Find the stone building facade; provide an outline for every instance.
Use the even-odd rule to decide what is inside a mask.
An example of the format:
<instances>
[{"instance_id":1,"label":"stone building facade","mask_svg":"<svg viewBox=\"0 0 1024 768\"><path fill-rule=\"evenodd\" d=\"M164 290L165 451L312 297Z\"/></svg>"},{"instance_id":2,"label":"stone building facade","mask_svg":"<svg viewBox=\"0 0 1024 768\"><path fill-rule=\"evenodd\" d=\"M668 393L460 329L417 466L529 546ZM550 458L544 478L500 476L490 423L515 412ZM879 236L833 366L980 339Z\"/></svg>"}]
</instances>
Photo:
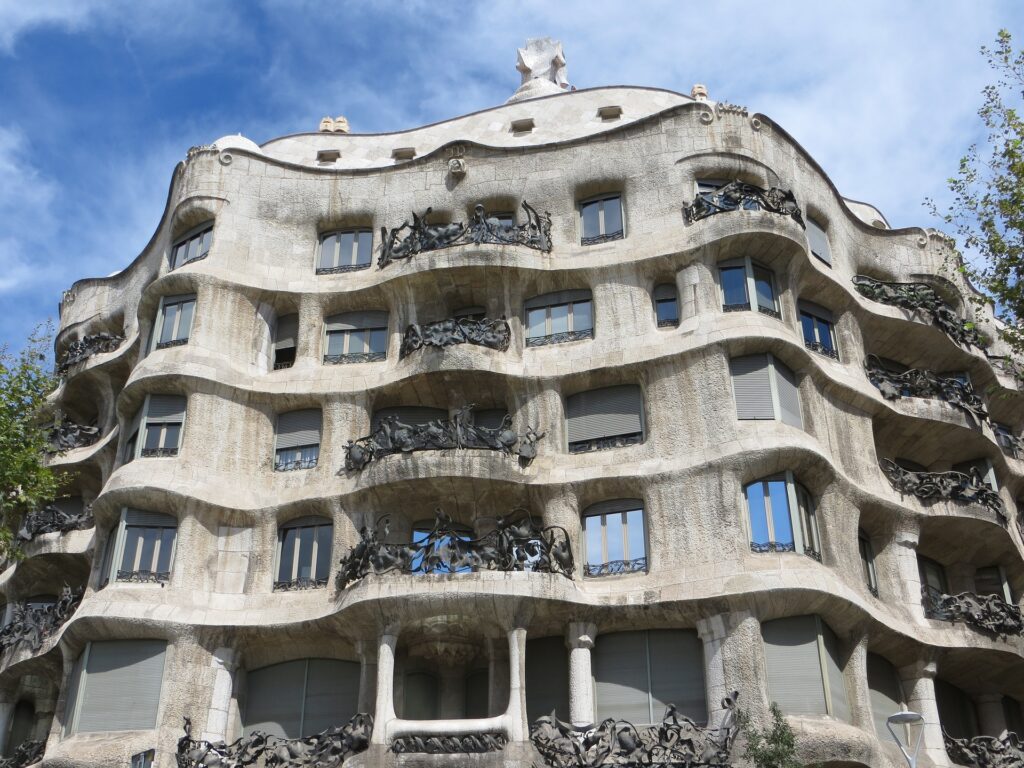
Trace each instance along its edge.
<instances>
[{"instance_id":1,"label":"stone building facade","mask_svg":"<svg viewBox=\"0 0 1024 768\"><path fill-rule=\"evenodd\" d=\"M969 301L973 289L947 266L952 246L938 231L891 228L873 206L843 198L813 159L772 119L707 97L629 86L568 91L560 49L537 41L519 53L524 85L506 105L409 131L353 135L343 119L259 146L237 135L191 150L174 171L163 216L145 250L119 274L77 281L64 295L56 353L61 373L53 465L66 473L66 498L26 523L22 558L0 576L7 612L0 677L0 728L5 756L36 739L46 766L238 765L212 755L238 738L269 765L499 764L569 766L637 762L629 734L652 762L683 762L663 738L669 730L697 745L693 765L725 764L736 702L759 723L776 700L796 732L802 758L832 767L904 765L884 719L904 707L925 716L921 765L950 766L973 750L997 766L1022 728L1024 641L1018 601L1024 589L1019 499L1024 493L1022 380L999 345L996 321Z\"/></svg>"}]
</instances>

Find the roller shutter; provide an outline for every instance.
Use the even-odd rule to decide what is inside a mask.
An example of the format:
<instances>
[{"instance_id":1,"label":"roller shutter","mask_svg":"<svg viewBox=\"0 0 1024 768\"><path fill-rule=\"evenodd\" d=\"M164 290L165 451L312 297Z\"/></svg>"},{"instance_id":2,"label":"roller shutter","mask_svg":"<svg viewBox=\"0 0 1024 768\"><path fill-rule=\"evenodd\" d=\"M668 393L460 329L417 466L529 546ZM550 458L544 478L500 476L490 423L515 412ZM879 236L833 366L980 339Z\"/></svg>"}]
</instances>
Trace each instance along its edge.
<instances>
[{"instance_id":1,"label":"roller shutter","mask_svg":"<svg viewBox=\"0 0 1024 768\"><path fill-rule=\"evenodd\" d=\"M147 418L151 420L180 420L184 418L186 407L186 397L178 395L150 395L147 411Z\"/></svg>"},{"instance_id":2,"label":"roller shutter","mask_svg":"<svg viewBox=\"0 0 1024 768\"><path fill-rule=\"evenodd\" d=\"M737 418L741 420L770 420L775 418L771 389L768 356L764 354L759 354L730 359L730 369L737 409Z\"/></svg>"},{"instance_id":3,"label":"roller shutter","mask_svg":"<svg viewBox=\"0 0 1024 768\"><path fill-rule=\"evenodd\" d=\"M876 735L881 739L891 738L887 728L887 718L892 714L904 709L903 697L898 676L894 666L877 654L867 653L867 675L871 708Z\"/></svg>"},{"instance_id":4,"label":"roller shutter","mask_svg":"<svg viewBox=\"0 0 1024 768\"><path fill-rule=\"evenodd\" d=\"M371 310L340 314L330 317L325 320L326 331L333 331L358 330L373 328L386 328L388 324L388 315L387 311Z\"/></svg>"},{"instance_id":5,"label":"roller shutter","mask_svg":"<svg viewBox=\"0 0 1024 768\"><path fill-rule=\"evenodd\" d=\"M830 628L822 622L821 626L829 688L833 716L845 722L850 722L851 718L844 675L839 663L839 655L838 640Z\"/></svg>"},{"instance_id":6,"label":"roller shutter","mask_svg":"<svg viewBox=\"0 0 1024 768\"><path fill-rule=\"evenodd\" d=\"M76 731L89 732L151 729L155 727L165 660L166 642L162 640L127 640L90 643L82 687L81 704Z\"/></svg>"},{"instance_id":7,"label":"roller shutter","mask_svg":"<svg viewBox=\"0 0 1024 768\"><path fill-rule=\"evenodd\" d=\"M246 736L258 729L273 735L288 738L300 738L306 669L306 660L298 660L261 668L248 673L245 712L243 731Z\"/></svg>"},{"instance_id":8,"label":"roller shutter","mask_svg":"<svg viewBox=\"0 0 1024 768\"><path fill-rule=\"evenodd\" d=\"M563 636L554 636L528 640L526 646L526 698L528 719L531 723L539 717L549 715L554 711L559 719L569 721L569 693L568 651Z\"/></svg>"},{"instance_id":9,"label":"roller shutter","mask_svg":"<svg viewBox=\"0 0 1024 768\"><path fill-rule=\"evenodd\" d=\"M277 325L275 331L274 349L282 349L295 348L298 331L298 314L289 314L278 318Z\"/></svg>"},{"instance_id":10,"label":"roller shutter","mask_svg":"<svg viewBox=\"0 0 1024 768\"><path fill-rule=\"evenodd\" d=\"M776 375L776 383L781 414L781 420L785 423L802 429L802 420L797 380L792 371L776 359L773 364Z\"/></svg>"},{"instance_id":11,"label":"roller shutter","mask_svg":"<svg viewBox=\"0 0 1024 768\"><path fill-rule=\"evenodd\" d=\"M278 450L313 445L319 445L322 420L322 413L320 409L307 409L285 413L278 415L277 431L275 447Z\"/></svg>"},{"instance_id":12,"label":"roller shutter","mask_svg":"<svg viewBox=\"0 0 1024 768\"><path fill-rule=\"evenodd\" d=\"M642 411L642 395L639 387L635 385L621 385L574 394L566 402L568 443L585 442L591 440L643 432Z\"/></svg>"},{"instance_id":13,"label":"roller shutter","mask_svg":"<svg viewBox=\"0 0 1024 768\"><path fill-rule=\"evenodd\" d=\"M831 266L832 260L830 249L827 236L823 228L813 219L809 217L805 220L807 225L806 231L810 248L812 254Z\"/></svg>"},{"instance_id":14,"label":"roller shutter","mask_svg":"<svg viewBox=\"0 0 1024 768\"><path fill-rule=\"evenodd\" d=\"M818 649L817 622L815 616L802 616L763 622L762 628L770 698L777 703L786 714L827 714L824 685Z\"/></svg>"}]
</instances>

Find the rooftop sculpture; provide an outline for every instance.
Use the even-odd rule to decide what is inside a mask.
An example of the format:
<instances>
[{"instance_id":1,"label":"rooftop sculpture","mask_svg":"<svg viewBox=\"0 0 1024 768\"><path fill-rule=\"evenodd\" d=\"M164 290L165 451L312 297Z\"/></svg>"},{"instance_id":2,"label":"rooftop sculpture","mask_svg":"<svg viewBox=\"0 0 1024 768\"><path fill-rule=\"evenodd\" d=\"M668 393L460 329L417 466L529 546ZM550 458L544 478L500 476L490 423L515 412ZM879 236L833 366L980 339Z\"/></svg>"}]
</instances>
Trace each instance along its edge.
<instances>
[{"instance_id":1,"label":"rooftop sculpture","mask_svg":"<svg viewBox=\"0 0 1024 768\"><path fill-rule=\"evenodd\" d=\"M528 38L525 48L518 48L516 68L521 76L521 85L507 103L512 103L524 100L563 93L571 89L567 77L566 59L560 42L548 37Z\"/></svg>"}]
</instances>

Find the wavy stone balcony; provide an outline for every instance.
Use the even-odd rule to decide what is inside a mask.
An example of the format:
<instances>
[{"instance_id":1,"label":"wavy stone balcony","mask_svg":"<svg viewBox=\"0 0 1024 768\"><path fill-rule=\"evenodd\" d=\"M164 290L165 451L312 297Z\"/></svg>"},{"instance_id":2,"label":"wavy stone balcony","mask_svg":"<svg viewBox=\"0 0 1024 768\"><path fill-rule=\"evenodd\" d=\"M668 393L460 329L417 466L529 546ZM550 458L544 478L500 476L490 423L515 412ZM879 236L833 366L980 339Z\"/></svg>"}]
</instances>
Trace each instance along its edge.
<instances>
[{"instance_id":1,"label":"wavy stone balcony","mask_svg":"<svg viewBox=\"0 0 1024 768\"><path fill-rule=\"evenodd\" d=\"M887 400L897 400L904 397L931 398L940 399L975 417L980 423L988 420L988 413L984 403L974 390L970 383L951 377L943 377L931 371L919 369L912 369L899 373L886 368L878 357L869 354L865 361L865 371L870 381Z\"/></svg>"},{"instance_id":2,"label":"wavy stone balcony","mask_svg":"<svg viewBox=\"0 0 1024 768\"><path fill-rule=\"evenodd\" d=\"M65 586L60 597L55 603L34 607L24 602L15 605L12 620L0 630L0 650L5 651L24 646L34 653L42 647L44 641L56 632L73 614L81 601L83 593L81 589L74 591Z\"/></svg>"},{"instance_id":3,"label":"wavy stone balcony","mask_svg":"<svg viewBox=\"0 0 1024 768\"><path fill-rule=\"evenodd\" d=\"M741 210L759 210L791 217L804 228L805 226L800 208L797 203L792 191L774 187L764 189L739 180L735 180L715 189L702 192L688 205L684 206L683 211L687 222L692 223L717 214Z\"/></svg>"}]
</instances>

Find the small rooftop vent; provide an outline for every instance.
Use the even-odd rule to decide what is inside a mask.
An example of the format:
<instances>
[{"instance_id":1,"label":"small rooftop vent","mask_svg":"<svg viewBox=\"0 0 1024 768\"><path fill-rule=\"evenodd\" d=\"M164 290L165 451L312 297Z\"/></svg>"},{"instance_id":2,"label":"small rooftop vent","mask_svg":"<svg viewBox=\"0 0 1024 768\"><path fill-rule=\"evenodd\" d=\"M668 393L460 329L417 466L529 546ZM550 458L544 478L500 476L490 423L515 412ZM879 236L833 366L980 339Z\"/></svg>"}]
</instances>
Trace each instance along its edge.
<instances>
[{"instance_id":1,"label":"small rooftop vent","mask_svg":"<svg viewBox=\"0 0 1024 768\"><path fill-rule=\"evenodd\" d=\"M392 158L397 161L410 160L416 156L416 151L414 147L402 147L400 148L396 148L392 150Z\"/></svg>"},{"instance_id":2,"label":"small rooftop vent","mask_svg":"<svg viewBox=\"0 0 1024 768\"><path fill-rule=\"evenodd\" d=\"M318 163L334 163L341 157L341 151L334 149L329 150L319 150L316 157Z\"/></svg>"},{"instance_id":3,"label":"small rooftop vent","mask_svg":"<svg viewBox=\"0 0 1024 768\"><path fill-rule=\"evenodd\" d=\"M599 107L597 113L600 118L605 121L618 119L622 114L623 111L621 106L614 105Z\"/></svg>"},{"instance_id":4,"label":"small rooftop vent","mask_svg":"<svg viewBox=\"0 0 1024 768\"><path fill-rule=\"evenodd\" d=\"M511 132L515 134L522 133L528 133L533 131L535 126L535 122L533 118L523 118L511 121Z\"/></svg>"}]
</instances>

